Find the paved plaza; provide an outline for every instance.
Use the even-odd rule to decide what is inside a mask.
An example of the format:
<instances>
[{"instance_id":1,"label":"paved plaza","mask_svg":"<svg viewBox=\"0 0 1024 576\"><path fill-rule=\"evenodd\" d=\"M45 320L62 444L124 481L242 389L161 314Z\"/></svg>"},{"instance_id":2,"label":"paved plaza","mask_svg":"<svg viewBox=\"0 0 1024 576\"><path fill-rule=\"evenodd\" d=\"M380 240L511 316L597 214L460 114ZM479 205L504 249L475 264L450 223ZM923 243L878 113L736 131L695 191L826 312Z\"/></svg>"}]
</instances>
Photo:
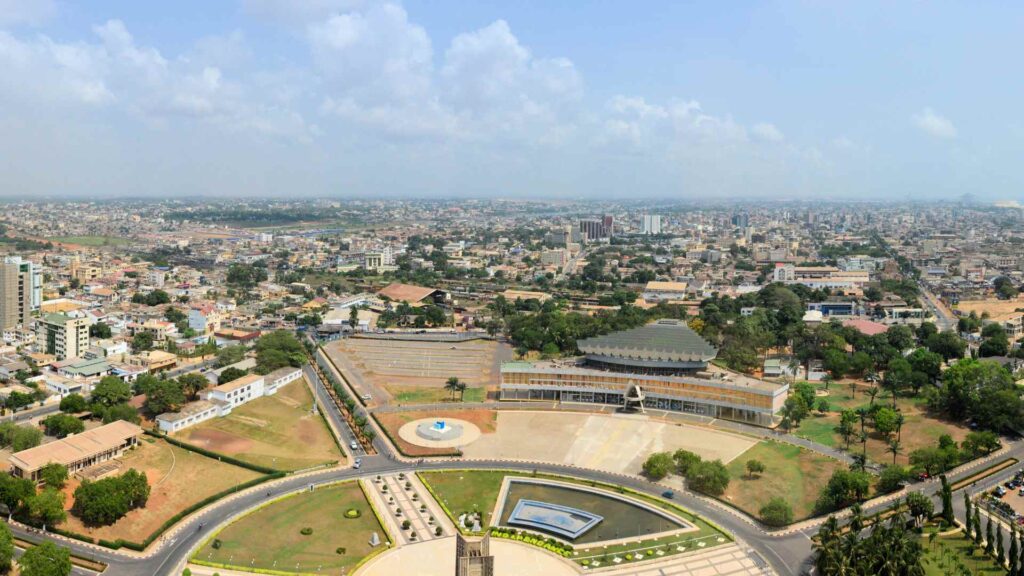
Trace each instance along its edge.
<instances>
[{"instance_id":1,"label":"paved plaza","mask_svg":"<svg viewBox=\"0 0 1024 576\"><path fill-rule=\"evenodd\" d=\"M730 462L755 444L758 440L741 435L672 422L662 422L643 415L614 415L577 413L500 411L497 416L496 433L482 435L475 441L462 448L465 457L471 459L500 459L541 461L572 465L616 473L637 474L647 456L654 452L687 449L706 459L720 459L725 463Z\"/></svg>"}]
</instances>

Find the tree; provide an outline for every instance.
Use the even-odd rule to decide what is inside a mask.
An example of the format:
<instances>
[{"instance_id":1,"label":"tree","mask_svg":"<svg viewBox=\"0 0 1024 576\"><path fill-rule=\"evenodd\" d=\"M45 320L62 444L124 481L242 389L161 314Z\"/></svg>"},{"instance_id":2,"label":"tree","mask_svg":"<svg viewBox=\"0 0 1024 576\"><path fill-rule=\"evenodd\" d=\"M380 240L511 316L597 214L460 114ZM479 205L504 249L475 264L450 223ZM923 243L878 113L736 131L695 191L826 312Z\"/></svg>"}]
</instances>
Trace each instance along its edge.
<instances>
[{"instance_id":1,"label":"tree","mask_svg":"<svg viewBox=\"0 0 1024 576\"><path fill-rule=\"evenodd\" d=\"M188 400L194 400L198 397L198 393L208 387L209 382L203 375L195 373L190 373L178 377L178 384Z\"/></svg>"},{"instance_id":2,"label":"tree","mask_svg":"<svg viewBox=\"0 0 1024 576\"><path fill-rule=\"evenodd\" d=\"M886 337L889 344L899 351L903 351L913 346L915 339L914 331L910 327L902 325L894 325L889 327L886 333Z\"/></svg>"},{"instance_id":3,"label":"tree","mask_svg":"<svg viewBox=\"0 0 1024 576\"><path fill-rule=\"evenodd\" d=\"M919 526L928 518L932 515L934 508L933 504L930 498L919 492L911 492L906 497L905 501L910 514L914 519L916 524Z\"/></svg>"},{"instance_id":4,"label":"tree","mask_svg":"<svg viewBox=\"0 0 1024 576\"><path fill-rule=\"evenodd\" d=\"M238 345L234 345L230 346L227 346L218 350L215 364L219 369L241 361L245 356L245 347Z\"/></svg>"},{"instance_id":5,"label":"tree","mask_svg":"<svg viewBox=\"0 0 1024 576\"><path fill-rule=\"evenodd\" d=\"M856 425L858 418L857 414L855 411L847 409L842 411L840 415L840 422L836 427L836 431L843 439L846 445L846 448L849 449L852 438L856 432Z\"/></svg>"},{"instance_id":6,"label":"tree","mask_svg":"<svg viewBox=\"0 0 1024 576\"><path fill-rule=\"evenodd\" d=\"M976 545L980 545L983 539L983 535L981 527L980 513L978 507L974 507L974 528L975 526L974 535L974 540Z\"/></svg>"},{"instance_id":7,"label":"tree","mask_svg":"<svg viewBox=\"0 0 1024 576\"><path fill-rule=\"evenodd\" d=\"M1001 443L997 434L991 431L975 431L968 434L962 443L962 448L973 456L986 455L1000 448Z\"/></svg>"},{"instance_id":8,"label":"tree","mask_svg":"<svg viewBox=\"0 0 1024 576\"><path fill-rule=\"evenodd\" d=\"M843 508L861 500L868 494L870 483L870 477L865 471L841 470L835 471L817 499L815 506L815 513L826 513Z\"/></svg>"},{"instance_id":9,"label":"tree","mask_svg":"<svg viewBox=\"0 0 1024 576\"><path fill-rule=\"evenodd\" d=\"M74 393L68 395L61 399L59 406L59 409L63 412L71 414L85 412L88 407L88 403L83 396Z\"/></svg>"},{"instance_id":10,"label":"tree","mask_svg":"<svg viewBox=\"0 0 1024 576\"><path fill-rule=\"evenodd\" d=\"M106 339L111 338L112 334L111 328L106 324L102 322L96 322L89 327L89 332L90 338L97 339Z\"/></svg>"},{"instance_id":11,"label":"tree","mask_svg":"<svg viewBox=\"0 0 1024 576\"><path fill-rule=\"evenodd\" d=\"M745 466L748 474L748 478L753 478L755 475L760 476L764 472L766 468L763 462L759 460L755 459L751 459L747 461Z\"/></svg>"},{"instance_id":12,"label":"tree","mask_svg":"<svg viewBox=\"0 0 1024 576\"><path fill-rule=\"evenodd\" d=\"M944 474L940 476L941 486L941 500L942 506L941 515L948 526L954 526L955 524L954 513L952 499L952 490L945 475Z\"/></svg>"},{"instance_id":13,"label":"tree","mask_svg":"<svg viewBox=\"0 0 1024 576\"><path fill-rule=\"evenodd\" d=\"M186 399L181 387L177 382L170 380L161 380L156 386L147 393L144 408L148 413L155 416L164 413L177 411L185 403Z\"/></svg>"},{"instance_id":14,"label":"tree","mask_svg":"<svg viewBox=\"0 0 1024 576\"><path fill-rule=\"evenodd\" d=\"M687 481L688 486L692 489L713 496L720 496L727 488L730 480L728 471L724 465L719 459L712 461L702 461L692 466Z\"/></svg>"},{"instance_id":15,"label":"tree","mask_svg":"<svg viewBox=\"0 0 1024 576\"><path fill-rule=\"evenodd\" d=\"M52 462L43 466L38 472L39 479L48 487L59 489L63 488L69 476L67 467L59 463Z\"/></svg>"},{"instance_id":16,"label":"tree","mask_svg":"<svg viewBox=\"0 0 1024 576\"><path fill-rule=\"evenodd\" d=\"M450 392L450 399L454 400L454 396L456 392L458 392L461 384L459 379L454 376L448 378L445 384L444 389Z\"/></svg>"},{"instance_id":17,"label":"tree","mask_svg":"<svg viewBox=\"0 0 1024 576\"><path fill-rule=\"evenodd\" d=\"M823 365L824 369L828 371L832 377L837 380L842 378L846 373L850 371L850 364L848 356L845 352L830 348L824 351Z\"/></svg>"},{"instance_id":18,"label":"tree","mask_svg":"<svg viewBox=\"0 0 1024 576\"><path fill-rule=\"evenodd\" d=\"M897 412L891 408L885 407L875 410L874 421L874 426L878 434L884 439L888 439L896 430Z\"/></svg>"},{"instance_id":19,"label":"tree","mask_svg":"<svg viewBox=\"0 0 1024 576\"><path fill-rule=\"evenodd\" d=\"M30 517L46 526L52 526L61 522L67 517L64 508L65 494L52 487L48 487L28 499L26 503L28 511Z\"/></svg>"},{"instance_id":20,"label":"tree","mask_svg":"<svg viewBox=\"0 0 1024 576\"><path fill-rule=\"evenodd\" d=\"M931 381L937 380L941 373L941 367L943 360L942 356L925 348L918 348L907 357L913 371L926 374Z\"/></svg>"},{"instance_id":21,"label":"tree","mask_svg":"<svg viewBox=\"0 0 1024 576\"><path fill-rule=\"evenodd\" d=\"M969 419L979 427L986 430L1011 432L1019 428L1024 421L1021 414L1024 409L1018 390L1010 373L998 363L965 358L950 366L942 375L943 386L928 401L932 408L946 413L951 417L958 420Z\"/></svg>"},{"instance_id":22,"label":"tree","mask_svg":"<svg viewBox=\"0 0 1024 576\"><path fill-rule=\"evenodd\" d=\"M1018 573L1019 567L1019 559L1020 549L1018 539L1019 541L1016 524L1011 524L1010 546L1008 558L1009 562L1009 567L1008 574L1014 576Z\"/></svg>"},{"instance_id":23,"label":"tree","mask_svg":"<svg viewBox=\"0 0 1024 576\"><path fill-rule=\"evenodd\" d=\"M105 478L97 481L83 480L82 484L75 490L74 497L75 501L72 512L88 525L99 526L112 524L133 509L145 506L148 500L150 489L145 475L133 469L119 476Z\"/></svg>"},{"instance_id":24,"label":"tree","mask_svg":"<svg viewBox=\"0 0 1024 576\"><path fill-rule=\"evenodd\" d=\"M790 394L784 403L781 413L783 417L783 422L787 430L791 430L793 426L798 426L801 421L809 414L809 406L801 395L797 394Z\"/></svg>"},{"instance_id":25,"label":"tree","mask_svg":"<svg viewBox=\"0 0 1024 576\"><path fill-rule=\"evenodd\" d=\"M48 416L42 422L47 434L59 438L63 438L69 435L81 433L85 430L85 426L81 419L74 416L60 413Z\"/></svg>"},{"instance_id":26,"label":"tree","mask_svg":"<svg viewBox=\"0 0 1024 576\"><path fill-rule=\"evenodd\" d=\"M966 536L969 540L972 536L973 523L972 512L972 502L969 493L965 490L963 492L963 496L965 512L965 518L964 523Z\"/></svg>"},{"instance_id":27,"label":"tree","mask_svg":"<svg viewBox=\"0 0 1024 576\"><path fill-rule=\"evenodd\" d=\"M891 439L887 447L889 452L893 455L893 464L895 467L896 463L897 456L902 449L901 443L896 439Z\"/></svg>"},{"instance_id":28,"label":"tree","mask_svg":"<svg viewBox=\"0 0 1024 576\"><path fill-rule=\"evenodd\" d=\"M678 449L673 454L673 460L675 464L676 473L685 476L689 473L690 468L701 461L701 457L695 453L682 449Z\"/></svg>"},{"instance_id":29,"label":"tree","mask_svg":"<svg viewBox=\"0 0 1024 576\"><path fill-rule=\"evenodd\" d=\"M70 551L66 548L60 547L49 541L43 542L27 549L18 561L21 571L21 576L69 576L72 571L72 565L70 557Z\"/></svg>"},{"instance_id":30,"label":"tree","mask_svg":"<svg viewBox=\"0 0 1024 576\"><path fill-rule=\"evenodd\" d=\"M993 555L995 551L995 546L992 516L990 514L987 519L985 535L985 553L989 555Z\"/></svg>"},{"instance_id":31,"label":"tree","mask_svg":"<svg viewBox=\"0 0 1024 576\"><path fill-rule=\"evenodd\" d=\"M928 337L925 344L929 350L940 355L946 360L958 359L963 358L967 345L955 332L938 332Z\"/></svg>"},{"instance_id":32,"label":"tree","mask_svg":"<svg viewBox=\"0 0 1024 576\"><path fill-rule=\"evenodd\" d=\"M223 370L218 377L218 384L222 384L233 381L246 375L246 371L238 368L230 367Z\"/></svg>"},{"instance_id":33,"label":"tree","mask_svg":"<svg viewBox=\"0 0 1024 576\"><path fill-rule=\"evenodd\" d=\"M827 414L830 408L830 404L827 398L818 398L816 402L815 407L819 414L823 415Z\"/></svg>"},{"instance_id":34,"label":"tree","mask_svg":"<svg viewBox=\"0 0 1024 576\"><path fill-rule=\"evenodd\" d=\"M909 476L902 466L893 465L883 467L879 475L879 480L876 488L879 493L886 493L893 492L901 488L904 482L908 480Z\"/></svg>"},{"instance_id":35,"label":"tree","mask_svg":"<svg viewBox=\"0 0 1024 576\"><path fill-rule=\"evenodd\" d=\"M0 523L0 573L5 574L9 572L11 567L14 556L14 542L12 534L9 527L6 523Z\"/></svg>"},{"instance_id":36,"label":"tree","mask_svg":"<svg viewBox=\"0 0 1024 576\"><path fill-rule=\"evenodd\" d=\"M7 473L0 473L0 503L6 506L9 512L13 513L26 507L29 501L36 493L35 483L30 480L21 478L16 478Z\"/></svg>"},{"instance_id":37,"label":"tree","mask_svg":"<svg viewBox=\"0 0 1024 576\"><path fill-rule=\"evenodd\" d=\"M642 465L644 475L654 481L660 480L666 477L674 468L674 461L671 455L666 452L659 452L650 455Z\"/></svg>"},{"instance_id":38,"label":"tree","mask_svg":"<svg viewBox=\"0 0 1024 576\"><path fill-rule=\"evenodd\" d=\"M861 351L857 351L851 356L849 370L850 372L861 376L867 375L874 366L874 361L868 352Z\"/></svg>"},{"instance_id":39,"label":"tree","mask_svg":"<svg viewBox=\"0 0 1024 576\"><path fill-rule=\"evenodd\" d=\"M94 387L91 396L92 401L97 402L107 407L127 402L131 399L132 395L130 386L118 377L114 376L104 376Z\"/></svg>"},{"instance_id":40,"label":"tree","mask_svg":"<svg viewBox=\"0 0 1024 576\"><path fill-rule=\"evenodd\" d=\"M126 403L112 406L104 411L102 419L105 424L120 420L137 424L141 421L137 409Z\"/></svg>"},{"instance_id":41,"label":"tree","mask_svg":"<svg viewBox=\"0 0 1024 576\"><path fill-rule=\"evenodd\" d=\"M132 348L135 352L139 352L151 350L154 344L154 339L152 334L147 331L140 331L133 336L132 343Z\"/></svg>"},{"instance_id":42,"label":"tree","mask_svg":"<svg viewBox=\"0 0 1024 576\"><path fill-rule=\"evenodd\" d=\"M923 551L920 536L908 528L905 515L895 510L887 522L879 521L862 539L855 530L845 535L839 528L838 521L833 517L828 518L819 532L818 540L814 545L814 565L816 572L825 576L877 574L881 576L897 575L906 576L925 576L922 561Z\"/></svg>"},{"instance_id":43,"label":"tree","mask_svg":"<svg viewBox=\"0 0 1024 576\"><path fill-rule=\"evenodd\" d=\"M778 527L785 526L793 522L793 512L791 507L786 500L780 497L773 497L763 506L759 509L759 516L762 522L769 526Z\"/></svg>"},{"instance_id":44,"label":"tree","mask_svg":"<svg viewBox=\"0 0 1024 576\"><path fill-rule=\"evenodd\" d=\"M290 332L282 330L277 330L260 337L255 346L257 357L257 373L265 374L277 369L290 366L297 367L301 366L306 360L306 353L305 349L295 336Z\"/></svg>"}]
</instances>

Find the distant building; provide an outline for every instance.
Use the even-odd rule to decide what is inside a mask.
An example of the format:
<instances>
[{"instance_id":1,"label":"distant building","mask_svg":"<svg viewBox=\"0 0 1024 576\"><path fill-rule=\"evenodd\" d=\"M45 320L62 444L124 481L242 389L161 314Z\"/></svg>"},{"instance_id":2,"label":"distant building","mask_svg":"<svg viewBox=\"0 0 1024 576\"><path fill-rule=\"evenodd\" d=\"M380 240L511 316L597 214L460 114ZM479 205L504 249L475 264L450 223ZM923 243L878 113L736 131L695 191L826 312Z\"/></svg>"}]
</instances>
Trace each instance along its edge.
<instances>
[{"instance_id":1,"label":"distant building","mask_svg":"<svg viewBox=\"0 0 1024 576\"><path fill-rule=\"evenodd\" d=\"M607 215L600 219L595 218L591 219L579 219L579 230L585 236L588 241L595 241L610 238L614 232L614 220L612 216Z\"/></svg>"},{"instance_id":2,"label":"distant building","mask_svg":"<svg viewBox=\"0 0 1024 576\"><path fill-rule=\"evenodd\" d=\"M73 318L63 314L46 314L36 322L36 340L39 350L47 354L52 354L59 360L84 356L89 347L89 324L86 318Z\"/></svg>"},{"instance_id":3,"label":"distant building","mask_svg":"<svg viewBox=\"0 0 1024 576\"><path fill-rule=\"evenodd\" d=\"M17 256L10 256L4 258L0 265L0 330L11 330L19 326L28 328L32 313L40 310L42 298L41 279L41 270L31 262L24 260Z\"/></svg>"},{"instance_id":4,"label":"distant building","mask_svg":"<svg viewBox=\"0 0 1024 576\"><path fill-rule=\"evenodd\" d=\"M673 301L686 300L688 285L684 282L651 281L646 284L642 297L646 302Z\"/></svg>"},{"instance_id":5,"label":"distant building","mask_svg":"<svg viewBox=\"0 0 1024 576\"><path fill-rule=\"evenodd\" d=\"M203 335L217 332L221 328L222 316L217 307L211 304L202 304L204 305L195 306L190 309L188 317L188 326L196 332Z\"/></svg>"},{"instance_id":6,"label":"distant building","mask_svg":"<svg viewBox=\"0 0 1024 576\"><path fill-rule=\"evenodd\" d=\"M641 229L643 234L652 235L661 234L661 216L656 214L646 214L642 216L642 224Z\"/></svg>"}]
</instances>

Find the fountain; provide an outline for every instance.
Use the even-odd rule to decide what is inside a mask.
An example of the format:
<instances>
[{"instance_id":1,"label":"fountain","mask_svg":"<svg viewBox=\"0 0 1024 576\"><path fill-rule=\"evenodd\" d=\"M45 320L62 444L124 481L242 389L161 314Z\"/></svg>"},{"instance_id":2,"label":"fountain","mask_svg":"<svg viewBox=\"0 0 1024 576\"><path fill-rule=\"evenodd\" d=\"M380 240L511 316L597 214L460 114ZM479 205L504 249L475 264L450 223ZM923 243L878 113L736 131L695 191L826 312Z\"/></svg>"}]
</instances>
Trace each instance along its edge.
<instances>
[{"instance_id":1,"label":"fountain","mask_svg":"<svg viewBox=\"0 0 1024 576\"><path fill-rule=\"evenodd\" d=\"M421 437L428 440L439 441L445 441L457 439L462 435L463 429L461 424L451 424L441 419L431 422L424 422L418 425L415 432Z\"/></svg>"}]
</instances>

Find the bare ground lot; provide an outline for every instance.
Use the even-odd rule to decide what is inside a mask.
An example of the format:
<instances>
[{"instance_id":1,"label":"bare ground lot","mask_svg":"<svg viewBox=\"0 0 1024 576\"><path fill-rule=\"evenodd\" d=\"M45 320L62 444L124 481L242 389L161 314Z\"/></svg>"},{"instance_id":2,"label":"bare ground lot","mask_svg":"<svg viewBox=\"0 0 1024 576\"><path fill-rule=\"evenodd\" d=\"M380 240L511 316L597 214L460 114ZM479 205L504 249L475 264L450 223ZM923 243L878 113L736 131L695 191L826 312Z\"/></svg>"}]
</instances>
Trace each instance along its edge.
<instances>
[{"instance_id":1,"label":"bare ground lot","mask_svg":"<svg viewBox=\"0 0 1024 576\"><path fill-rule=\"evenodd\" d=\"M497 412L492 410L474 409L467 410L415 411L392 413L379 413L375 415L378 421L388 432L389 437L395 442L404 454L414 457L421 456L432 456L454 454L456 449L448 448L435 448L419 446L408 442L400 437L399 430L406 423L425 418L444 418L465 420L472 423L478 427L482 434L491 434L496 430L497 422Z\"/></svg>"},{"instance_id":2,"label":"bare ground lot","mask_svg":"<svg viewBox=\"0 0 1024 576\"><path fill-rule=\"evenodd\" d=\"M116 540L120 538L131 541L141 542L166 521L180 511L210 496L259 476L256 472L221 462L171 445L161 440L144 437L138 447L121 458L121 473L132 468L145 473L151 487L151 493L146 507L132 511L113 525L97 528L86 528L79 519L70 514L60 528L101 539ZM67 494L66 507L69 511L73 503L72 494L79 483L77 479L71 479L65 489Z\"/></svg>"},{"instance_id":3,"label":"bare ground lot","mask_svg":"<svg viewBox=\"0 0 1024 576\"><path fill-rule=\"evenodd\" d=\"M644 460L652 453L685 449L711 460L720 459L727 464L757 443L755 439L709 428L661 421L642 415L612 415L554 412L501 411L497 415L497 425L494 433L481 435L480 439L462 448L465 457L472 459L496 459L531 460L560 463L624 474L639 474Z\"/></svg>"},{"instance_id":4,"label":"bare ground lot","mask_svg":"<svg viewBox=\"0 0 1024 576\"><path fill-rule=\"evenodd\" d=\"M326 463L335 463L343 458L321 417L310 412L314 400L303 378L285 386L274 395L260 398L236 408L227 417L211 419L178 433L175 438L215 452L231 456L250 463L282 470L297 470Z\"/></svg>"},{"instance_id":5,"label":"bare ground lot","mask_svg":"<svg viewBox=\"0 0 1024 576\"><path fill-rule=\"evenodd\" d=\"M446 381L454 375L469 387L464 396L467 401L485 400L487 392L496 390L500 380L500 362L511 358L511 350L507 344L484 340L464 342L440 342L350 338L324 345L324 349L335 364L344 371L348 371L356 380L355 384L367 384L368 391L379 390L398 404L416 404L433 403L446 400L451 395L444 388Z\"/></svg>"}]
</instances>

